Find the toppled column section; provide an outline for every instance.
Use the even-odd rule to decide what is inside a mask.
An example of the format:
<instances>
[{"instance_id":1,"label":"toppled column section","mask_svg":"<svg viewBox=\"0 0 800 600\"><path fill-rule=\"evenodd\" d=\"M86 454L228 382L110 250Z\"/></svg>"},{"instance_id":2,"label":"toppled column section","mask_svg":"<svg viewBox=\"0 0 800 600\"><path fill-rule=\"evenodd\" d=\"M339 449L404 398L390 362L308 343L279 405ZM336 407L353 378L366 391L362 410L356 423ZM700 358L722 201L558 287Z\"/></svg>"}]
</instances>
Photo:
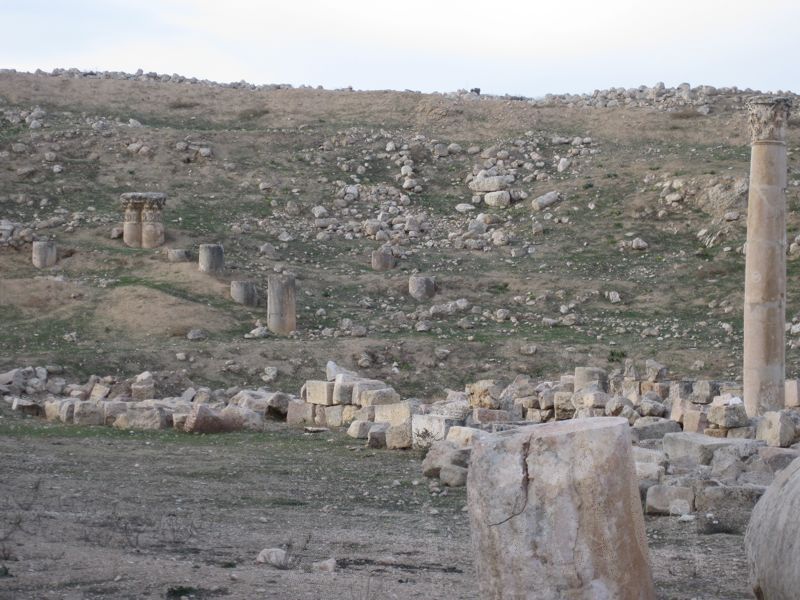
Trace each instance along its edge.
<instances>
[{"instance_id":1,"label":"toppled column section","mask_svg":"<svg viewBox=\"0 0 800 600\"><path fill-rule=\"evenodd\" d=\"M747 414L752 417L784 408L785 349L786 241L786 202L787 168L786 131L791 105L789 98L764 96L752 99L749 103L749 121L752 147L748 209L744 305L744 350L743 373L744 398Z\"/></svg>"},{"instance_id":2,"label":"toppled column section","mask_svg":"<svg viewBox=\"0 0 800 600\"><path fill-rule=\"evenodd\" d=\"M800 537L800 521L797 517L800 506L800 459L795 459L790 465L778 473L776 478L756 505L751 516L745 537L745 546L748 560L751 585L756 598L774 600L791 600L797 598L800 587L800 563L797 556L797 541Z\"/></svg>"},{"instance_id":3,"label":"toppled column section","mask_svg":"<svg viewBox=\"0 0 800 600\"><path fill-rule=\"evenodd\" d=\"M34 241L32 244L32 264L38 268L48 268L54 266L57 260L57 246L55 241Z\"/></svg>"},{"instance_id":4,"label":"toppled column section","mask_svg":"<svg viewBox=\"0 0 800 600\"><path fill-rule=\"evenodd\" d=\"M612 598L620 600L647 600L655 598L627 420L620 418L588 418L578 420L530 426L478 438L474 442L468 478L468 501L480 596L487 599L526 598L533 593L538 600L554 600L566 598Z\"/></svg>"},{"instance_id":5,"label":"toppled column section","mask_svg":"<svg viewBox=\"0 0 800 600\"><path fill-rule=\"evenodd\" d=\"M124 211L123 242L130 247L155 248L161 246L165 239L165 233L162 221L162 211L166 202L167 194L158 192L131 192L122 194L120 198Z\"/></svg>"},{"instance_id":6,"label":"toppled column section","mask_svg":"<svg viewBox=\"0 0 800 600\"><path fill-rule=\"evenodd\" d=\"M295 276L283 274L268 277L267 326L271 332L286 336L296 329L296 305Z\"/></svg>"},{"instance_id":7,"label":"toppled column section","mask_svg":"<svg viewBox=\"0 0 800 600\"><path fill-rule=\"evenodd\" d=\"M199 246L198 263L198 267L201 272L216 274L224 271L224 250L222 245L216 244L202 244Z\"/></svg>"}]
</instances>

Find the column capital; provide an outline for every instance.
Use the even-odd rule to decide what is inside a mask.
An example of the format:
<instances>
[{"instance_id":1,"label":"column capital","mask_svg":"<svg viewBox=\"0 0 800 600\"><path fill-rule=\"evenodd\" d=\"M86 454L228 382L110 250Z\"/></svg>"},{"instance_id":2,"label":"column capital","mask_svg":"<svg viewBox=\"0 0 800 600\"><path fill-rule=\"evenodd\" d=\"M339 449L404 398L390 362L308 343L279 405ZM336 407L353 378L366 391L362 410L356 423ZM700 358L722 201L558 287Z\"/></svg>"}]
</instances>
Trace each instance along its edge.
<instances>
[{"instance_id":1,"label":"column capital","mask_svg":"<svg viewBox=\"0 0 800 600\"><path fill-rule=\"evenodd\" d=\"M791 98L779 96L757 96L749 99L747 103L749 114L749 126L752 143L767 141L785 142L787 124L792 105Z\"/></svg>"}]
</instances>

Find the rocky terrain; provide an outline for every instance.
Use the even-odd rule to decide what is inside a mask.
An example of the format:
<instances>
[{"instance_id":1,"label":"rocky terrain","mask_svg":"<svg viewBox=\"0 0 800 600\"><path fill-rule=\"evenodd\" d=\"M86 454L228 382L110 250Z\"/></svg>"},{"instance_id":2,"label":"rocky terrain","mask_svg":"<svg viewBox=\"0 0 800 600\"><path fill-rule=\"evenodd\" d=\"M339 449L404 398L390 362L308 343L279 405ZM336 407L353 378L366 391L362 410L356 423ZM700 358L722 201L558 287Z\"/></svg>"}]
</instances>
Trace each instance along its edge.
<instances>
[{"instance_id":1,"label":"rocky terrain","mask_svg":"<svg viewBox=\"0 0 800 600\"><path fill-rule=\"evenodd\" d=\"M147 562L72 578L76 564L47 546L67 540L96 552L128 539L115 561L141 551L154 557L191 552L201 557L166 572L146 591L156 597L268 594L264 568L279 597L311 597L329 582L366 598L372 577L388 597L438 596L436 585L458 586L458 597L473 597L462 496L474 436L527 422L621 414L631 423L642 499L648 515L648 532L657 587L663 598L748 598L741 543L748 512L778 471L796 456L800 429L794 410L750 422L741 405L742 290L749 148L743 107L752 90L657 86L534 99L482 96L474 91L432 95L227 84L153 74L89 73L61 69L51 74L0 72L0 373L3 444L28 447L26 458L4 473L12 483L2 538L11 597L33 596L56 581L96 582L97 595L127 595ZM194 454L221 443L219 460L233 460L237 493L250 497L252 473L242 477L236 452L274 451L282 458L263 474L270 485L303 485L289 475L311 463L319 474L342 470L342 479L284 493L263 519L282 533L248 537L247 548L234 549L243 524L210 525L224 505L221 487L195 519L169 512L175 497L196 504L200 491L162 497L150 486L138 493L164 517L137 530L135 501L118 514L99 500L97 486L68 469L67 486L94 499L88 517L59 505L50 478L61 469L30 446L41 437L75 451L76 438L151 461L146 448L131 451L128 430L146 445L177 451L183 439ZM797 379L800 305L791 292L800 253L800 120L789 122L789 268L787 378ZM121 193L165 192L166 244L150 250L123 245ZM266 328L265 283L273 274L294 275L297 288L297 328L285 337ZM376 501L356 511L364 520L359 551L333 543L359 495ZM107 542L63 528L38 527L25 548L26 513L102 529ZM389 549L415 546L402 525L420 520L432 547L406 562ZM248 564L257 558L261 566L245 568L243 587L230 589L241 571L191 578L197 564ZM200 244L224 246L225 271L209 274L196 268ZM59 252L54 267L31 265L32 241L55 240ZM232 298L231 281L254 281L254 303ZM230 556L222 560L209 544L222 528ZM79 454L93 469L116 470L85 451ZM320 536L319 511L337 523ZM392 528L384 528L388 503L397 514ZM207 473L198 473L191 486L211 485ZM187 436L234 430L258 433ZM714 550L701 560L696 553L705 545Z\"/></svg>"}]
</instances>

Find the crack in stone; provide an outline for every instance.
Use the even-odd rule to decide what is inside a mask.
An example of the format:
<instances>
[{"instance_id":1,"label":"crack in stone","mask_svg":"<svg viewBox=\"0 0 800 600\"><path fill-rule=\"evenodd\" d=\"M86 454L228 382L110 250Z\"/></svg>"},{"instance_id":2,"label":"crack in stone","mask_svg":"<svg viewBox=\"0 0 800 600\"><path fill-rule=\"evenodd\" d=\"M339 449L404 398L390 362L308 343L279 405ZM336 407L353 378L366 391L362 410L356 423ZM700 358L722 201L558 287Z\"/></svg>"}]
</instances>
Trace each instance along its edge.
<instances>
[{"instance_id":1,"label":"crack in stone","mask_svg":"<svg viewBox=\"0 0 800 600\"><path fill-rule=\"evenodd\" d=\"M521 466L522 470L522 504L521 508L513 510L511 515L504 519L498 522L489 524L489 527L495 527L503 524L518 516L524 512L527 506L528 500L528 491L529 475L528 471L527 460L533 435L533 434L522 444L522 462Z\"/></svg>"}]
</instances>

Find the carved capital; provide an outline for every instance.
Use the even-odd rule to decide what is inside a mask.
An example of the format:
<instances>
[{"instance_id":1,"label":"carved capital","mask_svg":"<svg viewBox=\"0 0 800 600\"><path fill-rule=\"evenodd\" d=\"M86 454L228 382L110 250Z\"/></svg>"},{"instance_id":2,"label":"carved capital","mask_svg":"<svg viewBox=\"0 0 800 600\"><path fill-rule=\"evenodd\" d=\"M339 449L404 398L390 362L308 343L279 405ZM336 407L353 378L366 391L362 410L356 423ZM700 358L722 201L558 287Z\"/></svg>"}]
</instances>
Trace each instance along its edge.
<instances>
[{"instance_id":1,"label":"carved capital","mask_svg":"<svg viewBox=\"0 0 800 600\"><path fill-rule=\"evenodd\" d=\"M767 141L785 142L787 125L791 108L791 100L786 97L760 96L752 98L748 101L749 117L749 125L752 143Z\"/></svg>"}]
</instances>

